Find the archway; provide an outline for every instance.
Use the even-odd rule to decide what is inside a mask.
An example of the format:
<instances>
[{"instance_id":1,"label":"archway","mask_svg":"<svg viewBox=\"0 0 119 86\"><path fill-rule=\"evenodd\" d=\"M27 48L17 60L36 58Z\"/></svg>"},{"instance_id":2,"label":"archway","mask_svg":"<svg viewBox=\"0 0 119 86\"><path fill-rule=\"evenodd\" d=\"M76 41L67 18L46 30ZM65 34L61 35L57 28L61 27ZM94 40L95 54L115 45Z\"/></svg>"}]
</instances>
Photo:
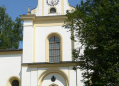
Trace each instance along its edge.
<instances>
[{"instance_id":1,"label":"archway","mask_svg":"<svg viewBox=\"0 0 119 86\"><path fill-rule=\"evenodd\" d=\"M51 81L51 77L53 77L53 74L57 76L54 76L54 77L56 77L56 78L58 80L57 82L62 82L63 84L60 83L60 86L69 86L69 78L65 72L58 68L50 68L42 72L41 75L39 76L39 78L38 78L38 86L43 86L44 84L43 83L44 83L44 81L48 80L48 82L50 82L48 85L49 86L53 84L55 84L57 86L58 85L59 86L58 84ZM58 76L63 79L62 79L57 78ZM50 75L50 74L52 74ZM51 76L52 75L52 76ZM63 80L63 81L62 81ZM52 83L51 82L52 82ZM43 85L42 84L43 84ZM47 86L47 85L46 85Z\"/></svg>"}]
</instances>

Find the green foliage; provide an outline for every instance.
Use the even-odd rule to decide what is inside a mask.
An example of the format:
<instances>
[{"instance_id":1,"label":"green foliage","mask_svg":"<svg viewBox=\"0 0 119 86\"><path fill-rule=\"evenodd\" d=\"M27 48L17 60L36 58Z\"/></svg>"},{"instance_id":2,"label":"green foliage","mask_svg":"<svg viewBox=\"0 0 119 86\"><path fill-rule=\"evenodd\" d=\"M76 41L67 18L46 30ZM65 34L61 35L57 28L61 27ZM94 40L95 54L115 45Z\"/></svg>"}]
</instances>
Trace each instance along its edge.
<instances>
[{"instance_id":1,"label":"green foliage","mask_svg":"<svg viewBox=\"0 0 119 86\"><path fill-rule=\"evenodd\" d=\"M6 8L3 6L1 7L0 8L0 49L18 49L19 47L19 42L22 41L22 25L21 20L18 16L15 21L12 20L10 16L9 18L9 16L6 12Z\"/></svg>"},{"instance_id":2,"label":"green foliage","mask_svg":"<svg viewBox=\"0 0 119 86\"><path fill-rule=\"evenodd\" d=\"M81 46L79 49L74 50L73 54L76 60L77 60L77 57L80 60L79 63L81 69L84 70L83 77L84 77L83 81L85 84L85 86L119 86L119 0L88 0L85 2L81 1L81 5L77 5L76 8L77 9L73 12L69 12L68 10L66 15L68 18L65 22L66 25L64 26L67 28L71 28L71 31L74 31L75 34L71 36L72 40L78 39L76 41L81 43L84 48L84 55L80 55L80 50Z\"/></svg>"}]
</instances>

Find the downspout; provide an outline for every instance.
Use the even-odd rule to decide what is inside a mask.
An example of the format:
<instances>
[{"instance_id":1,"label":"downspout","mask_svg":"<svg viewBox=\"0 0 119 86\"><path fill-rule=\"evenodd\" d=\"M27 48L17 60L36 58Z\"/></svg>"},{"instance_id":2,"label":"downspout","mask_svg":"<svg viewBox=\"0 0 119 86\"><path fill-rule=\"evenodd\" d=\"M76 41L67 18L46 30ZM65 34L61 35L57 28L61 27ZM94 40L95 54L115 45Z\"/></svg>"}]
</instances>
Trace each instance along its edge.
<instances>
[{"instance_id":1,"label":"downspout","mask_svg":"<svg viewBox=\"0 0 119 86\"><path fill-rule=\"evenodd\" d=\"M74 40L71 41L72 47L72 52L73 54L74 46ZM72 31L71 34L73 35L70 35L74 37L74 32L72 27ZM74 62L74 58L72 53L72 59Z\"/></svg>"},{"instance_id":2,"label":"downspout","mask_svg":"<svg viewBox=\"0 0 119 86\"><path fill-rule=\"evenodd\" d=\"M22 62L23 58L23 51L22 49L21 61L21 69L20 80L21 86L22 86L22 66L23 60Z\"/></svg>"}]
</instances>

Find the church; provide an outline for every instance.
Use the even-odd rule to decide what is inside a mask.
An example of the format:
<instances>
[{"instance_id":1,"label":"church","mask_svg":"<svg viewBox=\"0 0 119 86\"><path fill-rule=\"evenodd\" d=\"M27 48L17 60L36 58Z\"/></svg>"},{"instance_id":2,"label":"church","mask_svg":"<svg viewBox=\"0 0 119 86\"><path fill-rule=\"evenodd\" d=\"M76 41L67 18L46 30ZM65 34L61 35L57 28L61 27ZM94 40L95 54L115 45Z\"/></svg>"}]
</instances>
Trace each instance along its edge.
<instances>
[{"instance_id":1,"label":"church","mask_svg":"<svg viewBox=\"0 0 119 86\"><path fill-rule=\"evenodd\" d=\"M72 50L77 47L75 45L76 43L70 39L71 35L71 32L66 28L62 27L66 18L67 18L65 15L67 10L71 11L75 10L75 8L69 5L68 0L38 0L38 4L36 8L30 10L30 6L29 5L28 11L26 15L20 15L21 18L23 22L23 49L14 49L0 50L0 86L83 86L83 84L81 81L82 79L80 70L73 70L73 67L78 65L77 64L73 59L72 52Z\"/></svg>"}]
</instances>

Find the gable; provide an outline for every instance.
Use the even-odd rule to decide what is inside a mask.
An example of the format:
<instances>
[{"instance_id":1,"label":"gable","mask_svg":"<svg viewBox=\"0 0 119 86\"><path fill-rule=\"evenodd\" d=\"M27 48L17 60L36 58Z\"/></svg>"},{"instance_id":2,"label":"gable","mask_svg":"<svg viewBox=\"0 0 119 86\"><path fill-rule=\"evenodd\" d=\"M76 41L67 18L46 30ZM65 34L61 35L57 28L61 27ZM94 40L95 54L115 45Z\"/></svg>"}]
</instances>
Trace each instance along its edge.
<instances>
[{"instance_id":1,"label":"gable","mask_svg":"<svg viewBox=\"0 0 119 86\"><path fill-rule=\"evenodd\" d=\"M46 16L59 15L65 15L67 10L71 10L69 11L74 10L75 10L75 8L69 5L68 0L38 0L38 4L37 7L32 10L31 9L31 14L35 14L37 16ZM50 13L50 9L52 8L55 8L56 9L56 13Z\"/></svg>"}]
</instances>

